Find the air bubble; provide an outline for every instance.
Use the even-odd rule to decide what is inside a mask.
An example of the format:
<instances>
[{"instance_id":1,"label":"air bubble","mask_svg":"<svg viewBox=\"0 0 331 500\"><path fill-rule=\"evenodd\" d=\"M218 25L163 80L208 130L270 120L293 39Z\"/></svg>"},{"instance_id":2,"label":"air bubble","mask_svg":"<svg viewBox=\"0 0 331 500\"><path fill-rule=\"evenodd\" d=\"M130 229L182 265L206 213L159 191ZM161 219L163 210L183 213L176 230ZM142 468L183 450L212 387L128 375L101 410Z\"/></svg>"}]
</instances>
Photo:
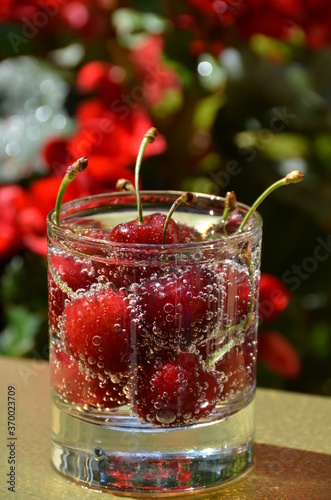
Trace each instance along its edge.
<instances>
[{"instance_id":1,"label":"air bubble","mask_svg":"<svg viewBox=\"0 0 331 500\"><path fill-rule=\"evenodd\" d=\"M212 311L206 311L206 318L207 320L211 320L212 319L214 315Z\"/></svg>"},{"instance_id":2,"label":"air bubble","mask_svg":"<svg viewBox=\"0 0 331 500\"><path fill-rule=\"evenodd\" d=\"M101 344L102 340L100 336L96 335L92 338L92 344L95 346L99 346Z\"/></svg>"},{"instance_id":3,"label":"air bubble","mask_svg":"<svg viewBox=\"0 0 331 500\"><path fill-rule=\"evenodd\" d=\"M171 313L174 309L174 308L173 304L169 303L167 303L163 308L164 312L167 313Z\"/></svg>"},{"instance_id":4,"label":"air bubble","mask_svg":"<svg viewBox=\"0 0 331 500\"><path fill-rule=\"evenodd\" d=\"M160 335L162 334L162 330L158 327L157 326L153 326L152 330L155 335Z\"/></svg>"},{"instance_id":5,"label":"air bubble","mask_svg":"<svg viewBox=\"0 0 331 500\"><path fill-rule=\"evenodd\" d=\"M115 324L114 327L114 331L116 332L120 332L121 330L122 329L120 324Z\"/></svg>"},{"instance_id":6,"label":"air bubble","mask_svg":"<svg viewBox=\"0 0 331 500\"><path fill-rule=\"evenodd\" d=\"M171 410L167 409L166 409L162 411L161 411L156 414L156 418L161 424L168 425L172 423L176 420L176 416Z\"/></svg>"}]
</instances>

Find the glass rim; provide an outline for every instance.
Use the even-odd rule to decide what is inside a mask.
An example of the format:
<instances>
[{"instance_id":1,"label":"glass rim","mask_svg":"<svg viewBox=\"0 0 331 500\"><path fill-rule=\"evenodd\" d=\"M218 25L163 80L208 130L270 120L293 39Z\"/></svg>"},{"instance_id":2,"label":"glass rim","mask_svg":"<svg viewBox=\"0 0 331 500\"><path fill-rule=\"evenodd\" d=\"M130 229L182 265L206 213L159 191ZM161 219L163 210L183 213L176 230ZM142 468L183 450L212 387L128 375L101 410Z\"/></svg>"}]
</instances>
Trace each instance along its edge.
<instances>
[{"instance_id":1,"label":"glass rim","mask_svg":"<svg viewBox=\"0 0 331 500\"><path fill-rule=\"evenodd\" d=\"M263 222L262 216L255 210L250 217L251 226L243 232L209 240L201 241L194 241L181 243L151 244L147 244L123 242L117 242L96 238L73 232L69 228L56 225L54 216L55 212L55 208L48 213L46 220L48 229L51 228L53 232L56 236L64 239L68 242L82 242L92 245L105 245L109 248L115 249L116 248L136 250L152 249L172 250L176 250L192 248L207 248L216 244L234 244L240 241L255 237L262 230ZM67 210L74 207L79 204L86 204L91 201L106 199L111 199L117 197L123 198L136 197L135 192L115 192L96 194L74 199L66 202L61 205L60 215ZM171 196L175 199L187 191L167 190L140 190L141 197L146 196ZM225 198L220 196L206 193L192 192L202 198L208 199L214 203L218 201L224 204ZM237 206L241 209L247 212L251 207L241 202L237 202ZM77 215L83 208L77 208ZM191 207L184 205L188 211ZM154 204L158 205L157 199ZM170 209L171 203L168 204ZM111 204L103 206L111 206ZM204 207L196 207L202 209Z\"/></svg>"}]
</instances>

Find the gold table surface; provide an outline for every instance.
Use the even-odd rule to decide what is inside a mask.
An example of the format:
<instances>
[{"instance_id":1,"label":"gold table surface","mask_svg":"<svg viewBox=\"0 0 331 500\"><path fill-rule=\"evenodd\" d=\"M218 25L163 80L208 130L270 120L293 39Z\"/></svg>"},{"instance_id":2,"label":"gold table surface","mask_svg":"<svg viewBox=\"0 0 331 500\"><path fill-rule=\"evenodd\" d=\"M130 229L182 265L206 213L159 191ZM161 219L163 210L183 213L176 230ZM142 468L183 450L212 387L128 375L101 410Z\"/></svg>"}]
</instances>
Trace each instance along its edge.
<instances>
[{"instance_id":1,"label":"gold table surface","mask_svg":"<svg viewBox=\"0 0 331 500\"><path fill-rule=\"evenodd\" d=\"M225 498L244 500L248 499L331 500L331 398L264 389L258 388L256 400L256 466L243 478L218 488L197 493L173 495L169 498L191 498L214 500ZM108 499L118 499L119 495L85 488L64 478L53 469L50 463L50 425L49 364L43 361L15 359L1 357L0 362L1 395L0 399L0 499L7 499L15 497L20 499L100 499L104 497ZM10 453L10 437L8 433L8 386L14 386L16 403L15 454L15 495L8 490L7 475L10 471L8 460ZM161 495L149 496L151 498L161 498ZM134 494L128 498L137 498Z\"/></svg>"}]
</instances>

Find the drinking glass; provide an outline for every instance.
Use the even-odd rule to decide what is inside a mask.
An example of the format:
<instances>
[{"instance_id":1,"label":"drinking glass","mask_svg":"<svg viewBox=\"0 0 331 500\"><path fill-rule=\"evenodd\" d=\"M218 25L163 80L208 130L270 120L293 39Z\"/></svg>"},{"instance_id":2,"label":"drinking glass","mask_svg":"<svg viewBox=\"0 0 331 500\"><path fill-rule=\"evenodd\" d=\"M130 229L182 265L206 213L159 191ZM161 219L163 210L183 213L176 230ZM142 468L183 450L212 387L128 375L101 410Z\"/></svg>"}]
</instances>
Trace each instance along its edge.
<instances>
[{"instance_id":1,"label":"drinking glass","mask_svg":"<svg viewBox=\"0 0 331 500\"><path fill-rule=\"evenodd\" d=\"M180 205L173 215L183 243L143 244L111 241L110 232L115 225L136 219L136 199L134 193L113 193L77 199L62 205L60 226L55 225L54 212L48 215L48 265L51 390L51 455L53 466L65 476L90 487L126 492L160 494L201 489L218 485L243 475L252 467L254 459L254 437L259 273L262 229L262 218L254 212L243 231L226 233L219 226L224 208L224 198L200 194L196 206ZM156 212L166 214L181 192L142 192L141 197L145 216ZM246 215L248 207L239 203L238 214Z\"/></svg>"}]
</instances>

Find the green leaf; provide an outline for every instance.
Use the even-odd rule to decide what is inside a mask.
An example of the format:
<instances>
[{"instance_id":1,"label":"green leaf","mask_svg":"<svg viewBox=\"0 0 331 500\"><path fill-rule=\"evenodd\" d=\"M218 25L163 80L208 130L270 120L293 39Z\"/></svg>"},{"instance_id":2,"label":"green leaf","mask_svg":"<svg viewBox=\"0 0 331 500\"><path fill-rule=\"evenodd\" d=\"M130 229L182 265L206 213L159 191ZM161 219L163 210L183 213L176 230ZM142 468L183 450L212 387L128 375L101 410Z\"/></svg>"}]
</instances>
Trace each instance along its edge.
<instances>
[{"instance_id":1,"label":"green leaf","mask_svg":"<svg viewBox=\"0 0 331 500\"><path fill-rule=\"evenodd\" d=\"M37 314L33 314L22 306L11 306L5 311L6 321L7 325L0 335L0 353L9 356L22 356L28 353L34 346L35 342L35 338L38 333L41 321Z\"/></svg>"},{"instance_id":2,"label":"green leaf","mask_svg":"<svg viewBox=\"0 0 331 500\"><path fill-rule=\"evenodd\" d=\"M311 350L315 357L320 358L318 359L326 358L330 355L331 349L331 328L329 324L323 323L318 323L314 325L311 334Z\"/></svg>"}]
</instances>

